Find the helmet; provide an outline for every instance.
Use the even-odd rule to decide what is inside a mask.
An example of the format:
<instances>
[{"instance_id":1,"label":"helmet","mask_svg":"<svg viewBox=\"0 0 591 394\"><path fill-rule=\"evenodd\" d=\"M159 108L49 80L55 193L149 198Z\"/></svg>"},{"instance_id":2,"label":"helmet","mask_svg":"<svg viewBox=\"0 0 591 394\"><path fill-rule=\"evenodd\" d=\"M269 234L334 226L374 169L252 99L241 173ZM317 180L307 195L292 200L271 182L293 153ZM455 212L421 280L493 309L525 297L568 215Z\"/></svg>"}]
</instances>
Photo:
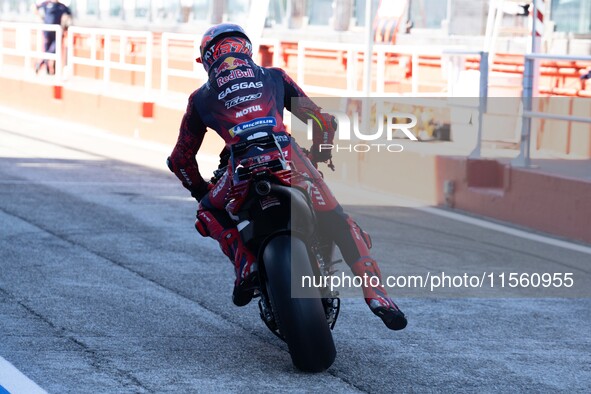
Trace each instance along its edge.
<instances>
[{"instance_id":1,"label":"helmet","mask_svg":"<svg viewBox=\"0 0 591 394\"><path fill-rule=\"evenodd\" d=\"M208 73L212 65L222 54L229 53L244 53L252 57L252 45L250 40L241 26L229 23L222 23L211 27L204 33L200 47L200 57L195 60L199 63L202 63ZM233 38L232 43L222 52L217 44L225 38Z\"/></svg>"}]
</instances>

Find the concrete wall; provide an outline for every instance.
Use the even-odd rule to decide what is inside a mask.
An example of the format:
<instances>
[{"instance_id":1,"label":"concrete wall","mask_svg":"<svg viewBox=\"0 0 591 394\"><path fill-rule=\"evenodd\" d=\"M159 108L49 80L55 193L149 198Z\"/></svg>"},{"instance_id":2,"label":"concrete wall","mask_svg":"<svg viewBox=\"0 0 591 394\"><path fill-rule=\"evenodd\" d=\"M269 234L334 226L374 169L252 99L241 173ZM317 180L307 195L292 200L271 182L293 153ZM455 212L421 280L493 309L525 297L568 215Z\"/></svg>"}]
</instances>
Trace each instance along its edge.
<instances>
[{"instance_id":1,"label":"concrete wall","mask_svg":"<svg viewBox=\"0 0 591 394\"><path fill-rule=\"evenodd\" d=\"M63 88L62 99L55 99L55 86L0 77L0 105L14 108L26 112L31 112L42 115L65 119L72 122L91 125L123 136L148 140L170 145L171 151L176 141L183 111L178 109L174 109L161 105L155 107L152 117L143 117L143 104L141 95L137 100L127 100L110 96L106 94L85 92ZM203 145L203 153L218 154L223 147L223 142L213 133L209 132Z\"/></svg>"}]
</instances>

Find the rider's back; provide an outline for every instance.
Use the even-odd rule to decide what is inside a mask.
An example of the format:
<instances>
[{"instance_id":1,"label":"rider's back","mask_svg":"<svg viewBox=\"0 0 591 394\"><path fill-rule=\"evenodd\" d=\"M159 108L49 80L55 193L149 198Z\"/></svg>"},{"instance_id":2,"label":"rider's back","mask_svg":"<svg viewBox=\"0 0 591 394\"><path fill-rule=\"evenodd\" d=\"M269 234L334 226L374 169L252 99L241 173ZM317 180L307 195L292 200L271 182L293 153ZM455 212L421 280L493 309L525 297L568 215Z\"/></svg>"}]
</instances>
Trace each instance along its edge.
<instances>
[{"instance_id":1,"label":"rider's back","mask_svg":"<svg viewBox=\"0 0 591 394\"><path fill-rule=\"evenodd\" d=\"M215 131L228 143L237 133L262 126L272 126L275 132L284 131L283 118L284 101L285 99L283 71L279 69L262 67L255 64L251 58L244 54L236 54L232 53L221 57L213 64L208 81L193 94L193 110L197 110L204 124Z\"/></svg>"}]
</instances>

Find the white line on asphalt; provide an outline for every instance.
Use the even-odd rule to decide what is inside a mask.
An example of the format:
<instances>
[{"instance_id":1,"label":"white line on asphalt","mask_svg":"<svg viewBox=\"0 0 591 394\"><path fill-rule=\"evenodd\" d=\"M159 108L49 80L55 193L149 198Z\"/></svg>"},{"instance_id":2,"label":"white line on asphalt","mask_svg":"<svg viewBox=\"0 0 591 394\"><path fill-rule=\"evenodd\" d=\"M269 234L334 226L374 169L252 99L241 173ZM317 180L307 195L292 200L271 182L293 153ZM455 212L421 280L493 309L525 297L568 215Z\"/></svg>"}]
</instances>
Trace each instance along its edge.
<instances>
[{"instance_id":1,"label":"white line on asphalt","mask_svg":"<svg viewBox=\"0 0 591 394\"><path fill-rule=\"evenodd\" d=\"M10 363L0 356L0 386L5 388L11 394L46 394L48 393L22 373Z\"/></svg>"},{"instance_id":2,"label":"white line on asphalt","mask_svg":"<svg viewBox=\"0 0 591 394\"><path fill-rule=\"evenodd\" d=\"M541 235L521 230L504 225L469 216L432 207L413 207L416 209L424 212L480 227L518 237L574 251L591 255L591 247L586 246Z\"/></svg>"},{"instance_id":3,"label":"white line on asphalt","mask_svg":"<svg viewBox=\"0 0 591 394\"><path fill-rule=\"evenodd\" d=\"M453 212L430 206L426 206L423 202L410 198L391 193L381 192L375 189L354 187L349 186L337 181L331 183L331 190L343 193L353 194L354 205L363 200L369 204L382 205L393 205L400 207L410 208L434 215L491 230L533 241L574 251L591 255L591 247L551 237L522 230L506 225L492 222L485 219L472 217L461 213Z\"/></svg>"}]
</instances>

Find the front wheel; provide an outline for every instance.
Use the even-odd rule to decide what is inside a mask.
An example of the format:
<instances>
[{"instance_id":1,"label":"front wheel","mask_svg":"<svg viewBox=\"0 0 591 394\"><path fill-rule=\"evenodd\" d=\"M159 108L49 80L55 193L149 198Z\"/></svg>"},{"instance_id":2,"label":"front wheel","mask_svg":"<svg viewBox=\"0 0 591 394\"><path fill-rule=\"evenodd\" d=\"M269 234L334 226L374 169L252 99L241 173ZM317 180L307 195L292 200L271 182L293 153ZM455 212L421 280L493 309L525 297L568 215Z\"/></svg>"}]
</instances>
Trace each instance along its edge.
<instances>
[{"instance_id":1,"label":"front wheel","mask_svg":"<svg viewBox=\"0 0 591 394\"><path fill-rule=\"evenodd\" d=\"M291 291L291 285L292 263L298 279L301 275L314 276L306 246L302 240L285 235L281 235L272 239L265 248L263 258L266 280L266 289L271 303L274 316L280 332L287 343L293 364L300 370L308 372L321 372L330 367L335 360L336 352L331 332L327 322L325 311L318 291L313 298L292 298Z\"/></svg>"}]
</instances>

